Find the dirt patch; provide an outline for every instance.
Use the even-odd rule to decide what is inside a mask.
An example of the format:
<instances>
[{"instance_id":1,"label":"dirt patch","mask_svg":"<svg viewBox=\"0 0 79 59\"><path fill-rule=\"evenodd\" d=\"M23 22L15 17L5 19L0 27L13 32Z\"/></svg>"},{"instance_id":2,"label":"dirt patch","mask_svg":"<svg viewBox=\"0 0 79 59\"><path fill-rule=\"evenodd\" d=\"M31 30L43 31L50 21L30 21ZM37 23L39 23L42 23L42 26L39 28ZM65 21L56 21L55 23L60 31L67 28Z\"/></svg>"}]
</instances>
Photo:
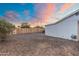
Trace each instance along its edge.
<instances>
[{"instance_id":1,"label":"dirt patch","mask_svg":"<svg viewBox=\"0 0 79 59\"><path fill-rule=\"evenodd\" d=\"M73 55L76 56L74 55L78 56L79 54L79 42L72 41L64 39L57 38L53 37L45 36L44 34L40 33L32 33L30 34L24 34L12 35L7 42L3 43L0 43L0 55L4 55L15 56L20 56L18 55L23 56L54 56L52 55L59 56L60 55L65 56L69 56Z\"/></svg>"}]
</instances>

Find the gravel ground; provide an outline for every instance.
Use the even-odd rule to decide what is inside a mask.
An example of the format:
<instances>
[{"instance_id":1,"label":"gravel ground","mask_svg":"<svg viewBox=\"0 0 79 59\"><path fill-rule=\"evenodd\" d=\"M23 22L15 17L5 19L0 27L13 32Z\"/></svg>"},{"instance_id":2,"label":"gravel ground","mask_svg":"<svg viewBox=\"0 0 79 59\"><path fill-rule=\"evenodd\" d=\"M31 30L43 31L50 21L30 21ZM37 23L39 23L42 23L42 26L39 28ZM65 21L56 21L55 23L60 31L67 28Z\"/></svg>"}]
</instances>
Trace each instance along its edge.
<instances>
[{"instance_id":1,"label":"gravel ground","mask_svg":"<svg viewBox=\"0 0 79 59\"><path fill-rule=\"evenodd\" d=\"M72 41L64 39L52 37L46 36L44 34L40 33L33 33L29 34L23 34L13 35L9 38L10 39L4 42L1 42L0 45L0 55L3 56L73 56L71 55L75 56L78 56L79 54L79 42Z\"/></svg>"}]
</instances>

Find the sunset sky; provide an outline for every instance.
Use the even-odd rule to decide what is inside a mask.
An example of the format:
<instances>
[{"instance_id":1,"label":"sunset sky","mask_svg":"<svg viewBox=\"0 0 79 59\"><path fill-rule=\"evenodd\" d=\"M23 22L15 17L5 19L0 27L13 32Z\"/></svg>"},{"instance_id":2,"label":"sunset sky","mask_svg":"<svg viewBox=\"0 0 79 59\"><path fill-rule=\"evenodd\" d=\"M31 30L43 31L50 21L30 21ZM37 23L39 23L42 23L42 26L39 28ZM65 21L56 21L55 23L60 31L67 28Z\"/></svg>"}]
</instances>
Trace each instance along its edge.
<instances>
[{"instance_id":1,"label":"sunset sky","mask_svg":"<svg viewBox=\"0 0 79 59\"><path fill-rule=\"evenodd\" d=\"M10 22L17 25L17 24L21 24L19 23L25 22L23 23L27 22L33 26L40 25L44 25L53 23L61 19L67 15L78 9L79 9L79 4L75 3L77 4L73 3L72 4L70 3L51 3L53 4L47 3L32 3L34 4L30 3L31 4L27 3L29 4L25 3L27 4L23 3L16 4L14 3L15 4L8 3L10 4L6 3L8 4L0 4L0 17L5 19Z\"/></svg>"}]
</instances>

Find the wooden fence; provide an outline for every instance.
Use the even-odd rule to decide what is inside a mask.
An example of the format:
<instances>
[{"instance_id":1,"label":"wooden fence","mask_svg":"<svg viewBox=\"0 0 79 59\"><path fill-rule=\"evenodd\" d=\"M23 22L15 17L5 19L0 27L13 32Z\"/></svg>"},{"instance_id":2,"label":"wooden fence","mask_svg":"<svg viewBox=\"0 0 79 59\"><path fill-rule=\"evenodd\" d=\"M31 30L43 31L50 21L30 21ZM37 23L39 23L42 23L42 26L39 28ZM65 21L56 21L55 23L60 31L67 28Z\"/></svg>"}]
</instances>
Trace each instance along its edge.
<instances>
[{"instance_id":1,"label":"wooden fence","mask_svg":"<svg viewBox=\"0 0 79 59\"><path fill-rule=\"evenodd\" d=\"M16 28L13 32L13 34L17 34L26 33L32 33L37 32L41 32L45 29L37 28Z\"/></svg>"}]
</instances>

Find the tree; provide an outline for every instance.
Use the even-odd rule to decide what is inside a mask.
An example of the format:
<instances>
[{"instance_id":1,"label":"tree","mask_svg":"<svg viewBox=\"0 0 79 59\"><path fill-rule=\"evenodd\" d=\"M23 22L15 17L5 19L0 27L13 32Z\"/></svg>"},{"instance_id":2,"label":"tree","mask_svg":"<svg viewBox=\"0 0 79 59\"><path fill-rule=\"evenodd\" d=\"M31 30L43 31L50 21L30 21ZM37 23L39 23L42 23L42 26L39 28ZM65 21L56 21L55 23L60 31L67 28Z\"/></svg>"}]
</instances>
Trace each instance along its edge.
<instances>
[{"instance_id":1,"label":"tree","mask_svg":"<svg viewBox=\"0 0 79 59\"><path fill-rule=\"evenodd\" d=\"M40 26L36 26L33 28L37 28L44 29L44 27Z\"/></svg>"},{"instance_id":2,"label":"tree","mask_svg":"<svg viewBox=\"0 0 79 59\"><path fill-rule=\"evenodd\" d=\"M5 41L3 40L6 39L7 35L14 30L15 26L14 25L10 23L5 20L0 20L0 37L1 41Z\"/></svg>"},{"instance_id":3,"label":"tree","mask_svg":"<svg viewBox=\"0 0 79 59\"><path fill-rule=\"evenodd\" d=\"M27 23L22 23L21 26L21 28L30 28L30 25Z\"/></svg>"},{"instance_id":4,"label":"tree","mask_svg":"<svg viewBox=\"0 0 79 59\"><path fill-rule=\"evenodd\" d=\"M42 29L42 33L45 33L45 31L44 27L40 26L37 26L33 28L37 28Z\"/></svg>"}]
</instances>

